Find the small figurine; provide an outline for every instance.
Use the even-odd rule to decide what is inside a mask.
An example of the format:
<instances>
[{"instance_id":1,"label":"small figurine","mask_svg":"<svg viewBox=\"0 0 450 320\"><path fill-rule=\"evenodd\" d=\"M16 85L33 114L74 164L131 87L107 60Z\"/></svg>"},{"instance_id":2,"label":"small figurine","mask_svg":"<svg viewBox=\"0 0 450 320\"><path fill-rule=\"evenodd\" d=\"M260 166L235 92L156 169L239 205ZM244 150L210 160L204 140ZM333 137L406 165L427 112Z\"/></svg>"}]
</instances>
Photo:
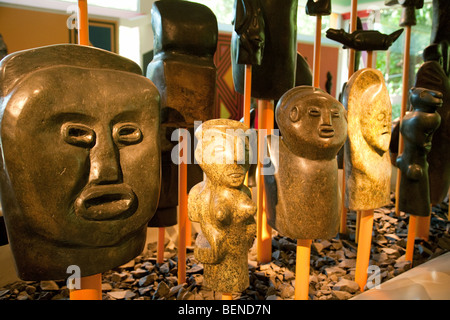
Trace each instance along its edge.
<instances>
[{"instance_id":1,"label":"small figurine","mask_svg":"<svg viewBox=\"0 0 450 320\"><path fill-rule=\"evenodd\" d=\"M400 183L399 202L399 209L404 212L419 216L430 216L430 200L428 170L427 154L431 151L433 134L440 124L440 116L436 111L442 104L442 93L428 89L415 87L410 89L410 97L413 108L413 111L408 113L403 117L400 128L400 131L404 139L404 151L396 160L397 167L402 171L402 178Z\"/></svg>"},{"instance_id":2,"label":"small figurine","mask_svg":"<svg viewBox=\"0 0 450 320\"><path fill-rule=\"evenodd\" d=\"M237 64L241 64L260 65L263 57L265 37L264 31L265 27L264 20L262 13L262 9L259 0L236 0L234 7L235 14L233 22L234 27L234 31L232 35L231 47L237 60L236 61Z\"/></svg>"},{"instance_id":3,"label":"small figurine","mask_svg":"<svg viewBox=\"0 0 450 320\"><path fill-rule=\"evenodd\" d=\"M352 75L347 84L343 97L343 104L347 107L348 117L348 139L344 149L345 154L346 208L353 210L370 210L384 206L390 203L390 192L391 164L388 152L391 134L391 105L388 91L385 84L383 76L378 70L367 68L358 71Z\"/></svg>"},{"instance_id":4,"label":"small figurine","mask_svg":"<svg viewBox=\"0 0 450 320\"><path fill-rule=\"evenodd\" d=\"M273 0L260 0L264 22L264 50L261 64L252 66L252 82L251 93L252 97L259 99L272 100L277 100L288 90L294 87L295 83L296 69L297 45L297 14L298 0L287 0L283 1ZM236 50L232 50L232 72L235 91L244 95L244 75L245 65L237 63Z\"/></svg>"},{"instance_id":5,"label":"small figurine","mask_svg":"<svg viewBox=\"0 0 450 320\"><path fill-rule=\"evenodd\" d=\"M349 48L360 51L388 50L394 41L395 42L402 33L404 29L400 29L388 35L380 33L379 31L371 30L357 30L351 33L347 33L344 29L328 29L326 32L326 37L330 39L334 40L344 45L344 49Z\"/></svg>"},{"instance_id":6,"label":"small figurine","mask_svg":"<svg viewBox=\"0 0 450 320\"><path fill-rule=\"evenodd\" d=\"M279 139L278 150L275 144L278 139L273 136L268 137L270 164L263 167L273 166L276 171L272 174L264 174L264 182L267 198L267 217L269 225L283 235L295 239L331 239L337 234L339 226L340 194L338 184L338 172L336 154L344 144L347 136L347 128L346 113L341 103L325 92L320 89L309 86L300 86L287 91L278 102L275 115L281 134Z\"/></svg>"},{"instance_id":7,"label":"small figurine","mask_svg":"<svg viewBox=\"0 0 450 320\"><path fill-rule=\"evenodd\" d=\"M242 292L249 286L248 265L248 251L252 245L256 234L256 226L254 216L256 212L256 206L251 198L251 192L243 183L249 167L249 145L248 138L241 139L242 135L248 128L239 121L224 119L217 119L204 122L195 132L198 141L195 156L206 176L205 180L194 186L189 193L188 204L188 216L191 221L200 223L201 230L196 238L195 258L204 264L204 279L206 286L215 291L226 293Z\"/></svg>"},{"instance_id":8,"label":"small figurine","mask_svg":"<svg viewBox=\"0 0 450 320\"><path fill-rule=\"evenodd\" d=\"M1 122L1 201L9 238L19 277L24 280L61 280L68 277L67 270L70 265L79 266L82 277L104 272L128 262L143 251L146 239L147 224L156 210L160 185L160 146L159 142L160 102L159 94L153 83L142 75L140 67L132 61L107 51L85 46L67 44L50 46L21 51L9 55L0 62Z\"/></svg>"}]
</instances>

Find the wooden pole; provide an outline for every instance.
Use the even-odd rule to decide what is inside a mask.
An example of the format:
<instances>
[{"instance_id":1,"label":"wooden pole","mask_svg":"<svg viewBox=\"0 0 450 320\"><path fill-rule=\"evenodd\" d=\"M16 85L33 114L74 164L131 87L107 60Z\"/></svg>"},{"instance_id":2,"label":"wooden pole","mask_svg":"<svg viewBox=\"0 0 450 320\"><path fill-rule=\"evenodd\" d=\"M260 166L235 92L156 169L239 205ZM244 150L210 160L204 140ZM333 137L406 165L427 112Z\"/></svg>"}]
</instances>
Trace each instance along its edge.
<instances>
[{"instance_id":1,"label":"wooden pole","mask_svg":"<svg viewBox=\"0 0 450 320\"><path fill-rule=\"evenodd\" d=\"M273 103L268 100L258 100L258 163L257 186L257 261L261 263L266 263L271 261L272 249L272 229L267 222L267 216L265 208L265 200L264 179L262 173L262 161L261 157L263 154L261 151L264 146L265 135L261 129L267 129L268 118L271 119L273 129Z\"/></svg>"},{"instance_id":2,"label":"wooden pole","mask_svg":"<svg viewBox=\"0 0 450 320\"><path fill-rule=\"evenodd\" d=\"M367 67L369 68L373 68L373 51L367 51Z\"/></svg>"},{"instance_id":3,"label":"wooden pole","mask_svg":"<svg viewBox=\"0 0 450 320\"><path fill-rule=\"evenodd\" d=\"M310 252L311 248L312 240L306 239L297 239L296 258L296 271L295 288L295 292L294 296L295 300L308 300L309 288L310 259Z\"/></svg>"},{"instance_id":4,"label":"wooden pole","mask_svg":"<svg viewBox=\"0 0 450 320\"><path fill-rule=\"evenodd\" d=\"M403 72L402 95L401 105L401 109L399 126L401 126L402 120L406 112L407 104L409 96L408 92L409 90L409 84L410 50L411 26L405 26L405 40L404 51ZM401 174L401 170L397 168L397 175L396 186L395 195L396 193L395 212L398 217L400 214L399 205L399 201ZM404 147L403 137L399 133L398 155L402 154Z\"/></svg>"},{"instance_id":5,"label":"wooden pole","mask_svg":"<svg viewBox=\"0 0 450 320\"><path fill-rule=\"evenodd\" d=\"M361 213L360 225L358 245L356 263L355 278L355 282L357 282L360 287L361 292L363 291L367 281L367 272L369 264L370 257L372 236L373 222L373 210L362 210Z\"/></svg>"},{"instance_id":6,"label":"wooden pole","mask_svg":"<svg viewBox=\"0 0 450 320\"><path fill-rule=\"evenodd\" d=\"M102 290L101 286L102 280L102 274L96 274L94 275L85 277L81 277L80 282L81 289L70 290L70 300L102 300ZM89 45L88 13L87 0L78 0L78 45Z\"/></svg>"},{"instance_id":7,"label":"wooden pole","mask_svg":"<svg viewBox=\"0 0 450 320\"><path fill-rule=\"evenodd\" d=\"M70 290L70 300L102 300L102 274L96 274L91 276L81 277L80 282L80 289L74 289Z\"/></svg>"},{"instance_id":8,"label":"wooden pole","mask_svg":"<svg viewBox=\"0 0 450 320\"><path fill-rule=\"evenodd\" d=\"M343 154L342 185L341 196L341 211L340 234L347 234L347 209L345 205L345 191L346 187L345 170L345 151ZM357 0L351 0L351 10L350 29L350 33L356 32L357 22ZM355 50L349 48L348 75L348 80L352 76L354 72L355 58Z\"/></svg>"},{"instance_id":9,"label":"wooden pole","mask_svg":"<svg viewBox=\"0 0 450 320\"><path fill-rule=\"evenodd\" d=\"M355 243L358 243L359 239L360 224L361 216L361 211L358 210L356 213L356 222L355 239Z\"/></svg>"},{"instance_id":10,"label":"wooden pole","mask_svg":"<svg viewBox=\"0 0 450 320\"><path fill-rule=\"evenodd\" d=\"M179 191L178 198L179 196L178 217L178 284L186 283L186 221L188 220L187 209L187 162L180 161L179 166ZM185 138L180 135L180 146L182 149L183 155L187 150L187 142ZM180 160L182 160L182 156L180 153Z\"/></svg>"},{"instance_id":11,"label":"wooden pole","mask_svg":"<svg viewBox=\"0 0 450 320\"><path fill-rule=\"evenodd\" d=\"M87 0L78 0L78 18L77 16L78 24L78 44L80 45L84 45L89 46L89 36L88 15L88 11Z\"/></svg>"},{"instance_id":12,"label":"wooden pole","mask_svg":"<svg viewBox=\"0 0 450 320\"><path fill-rule=\"evenodd\" d=\"M416 236L428 242L429 238L430 222L431 218L431 214L428 216L423 217L421 216L417 217L416 232Z\"/></svg>"},{"instance_id":13,"label":"wooden pole","mask_svg":"<svg viewBox=\"0 0 450 320\"><path fill-rule=\"evenodd\" d=\"M222 293L222 300L233 300L232 295L231 293Z\"/></svg>"},{"instance_id":14,"label":"wooden pole","mask_svg":"<svg viewBox=\"0 0 450 320\"><path fill-rule=\"evenodd\" d=\"M417 219L418 217L410 214L409 218L408 229L407 243L406 247L405 260L408 261L413 262L413 258L415 239L416 231Z\"/></svg>"},{"instance_id":15,"label":"wooden pole","mask_svg":"<svg viewBox=\"0 0 450 320\"><path fill-rule=\"evenodd\" d=\"M246 128L250 128L250 117L251 101L251 97L252 75L252 64L247 64L249 65L245 65L244 80L244 111L243 109L244 124L248 127Z\"/></svg>"},{"instance_id":16,"label":"wooden pole","mask_svg":"<svg viewBox=\"0 0 450 320\"><path fill-rule=\"evenodd\" d=\"M162 264L164 261L164 250L165 232L165 228L163 227L159 227L158 230L157 252L157 262L158 264Z\"/></svg>"},{"instance_id":17,"label":"wooden pole","mask_svg":"<svg viewBox=\"0 0 450 320\"><path fill-rule=\"evenodd\" d=\"M316 18L316 28L315 32L314 51L313 72L313 86L317 88L321 87L320 86L320 65L321 43L321 36L322 18L319 14Z\"/></svg>"}]
</instances>

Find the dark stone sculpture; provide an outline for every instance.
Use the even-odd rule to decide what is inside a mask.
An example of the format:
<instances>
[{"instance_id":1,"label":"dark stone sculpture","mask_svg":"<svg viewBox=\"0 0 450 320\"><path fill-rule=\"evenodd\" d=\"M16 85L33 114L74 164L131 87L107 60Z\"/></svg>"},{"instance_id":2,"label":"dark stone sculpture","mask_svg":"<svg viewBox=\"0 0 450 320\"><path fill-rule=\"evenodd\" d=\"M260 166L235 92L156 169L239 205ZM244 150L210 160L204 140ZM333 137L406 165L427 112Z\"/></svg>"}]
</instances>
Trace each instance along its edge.
<instances>
[{"instance_id":1,"label":"dark stone sculpture","mask_svg":"<svg viewBox=\"0 0 450 320\"><path fill-rule=\"evenodd\" d=\"M402 171L402 178L400 183L399 202L399 209L404 212L419 216L430 216L430 200L428 170L427 155L431 149L433 134L440 124L440 116L436 111L442 104L442 94L439 92L417 87L410 89L410 97L413 110L403 117L400 127L400 131L404 139L404 151L396 160L397 167Z\"/></svg>"},{"instance_id":2,"label":"dark stone sculpture","mask_svg":"<svg viewBox=\"0 0 450 320\"><path fill-rule=\"evenodd\" d=\"M403 8L402 13L400 20L399 26L403 27L406 26L411 26L416 25L415 9L419 9L423 8L424 0L385 0L385 5L390 6L398 4L402 5Z\"/></svg>"},{"instance_id":3,"label":"dark stone sculpture","mask_svg":"<svg viewBox=\"0 0 450 320\"><path fill-rule=\"evenodd\" d=\"M441 46L437 44L433 44L426 48L423 55L425 61L419 69L416 75L415 87L424 88L442 93L442 107L437 110L441 118L441 125L436 131L433 136L433 147L428 155L431 203L436 204L440 204L444 199L448 192L450 184L450 89L450 83L448 74L446 74L442 66L443 61L441 51Z\"/></svg>"},{"instance_id":4,"label":"dark stone sculpture","mask_svg":"<svg viewBox=\"0 0 450 320\"><path fill-rule=\"evenodd\" d=\"M213 59L216 50L218 34L217 20L214 14L208 7L201 4L187 1L156 1L153 5L151 13L152 17L152 27L154 34L154 57L147 70L147 77L154 82L161 94L161 116L163 125L169 124L178 127L193 127L194 121L205 121L212 118L215 92L216 70Z\"/></svg>"},{"instance_id":5,"label":"dark stone sculpture","mask_svg":"<svg viewBox=\"0 0 450 320\"><path fill-rule=\"evenodd\" d=\"M191 221L199 222L201 229L196 240L195 257L204 265L204 279L206 286L215 291L226 293L241 292L249 286L248 265L248 251L252 245L256 232L256 224L254 218L256 211L256 206L251 199L251 191L243 184L245 175L249 168L249 142L239 138L239 129L243 134L248 128L239 121L224 119L215 119L203 123L195 132L198 142L195 155L206 176L205 180L193 187L189 193L188 206L188 216Z\"/></svg>"},{"instance_id":6,"label":"dark stone sculpture","mask_svg":"<svg viewBox=\"0 0 450 320\"><path fill-rule=\"evenodd\" d=\"M376 69L366 68L358 71L351 76L347 84L343 97L343 103L348 112L348 139L344 148L345 156L346 202L345 207L353 210L370 210L384 206L390 203L390 190L391 164L388 152L391 133L391 105L388 91L382 74Z\"/></svg>"},{"instance_id":7,"label":"dark stone sculpture","mask_svg":"<svg viewBox=\"0 0 450 320\"><path fill-rule=\"evenodd\" d=\"M8 53L7 47L6 44L3 39L2 35L0 33L0 60L2 60Z\"/></svg>"},{"instance_id":8,"label":"dark stone sculpture","mask_svg":"<svg viewBox=\"0 0 450 320\"><path fill-rule=\"evenodd\" d=\"M264 31L265 39L264 52L261 64L252 66L252 86L251 91L252 97L259 99L273 100L277 100L288 90L294 87L297 51L297 12L298 0L287 0L282 2L275 0L260 0L264 19L265 30ZM232 56L232 69L235 91L244 94L244 76L245 64L237 64L237 46L232 41L233 49L231 50Z\"/></svg>"},{"instance_id":9,"label":"dark stone sculpture","mask_svg":"<svg viewBox=\"0 0 450 320\"><path fill-rule=\"evenodd\" d=\"M17 52L5 57L0 64L1 76L1 200L11 246L20 279L28 280L65 279L68 265L80 266L81 276L87 276L107 271L129 261L142 252L146 239L147 224L156 210L160 183L160 146L159 142L160 102L158 91L151 81L142 76L140 66L129 60L109 52L87 46L69 45L55 45Z\"/></svg>"},{"instance_id":10,"label":"dark stone sculpture","mask_svg":"<svg viewBox=\"0 0 450 320\"><path fill-rule=\"evenodd\" d=\"M268 141L270 164L263 167L267 168L273 166L276 171L272 174L264 174L264 182L267 198L267 217L269 225L283 235L295 239L328 239L333 237L338 233L340 211L340 194L338 184L338 171L336 157L337 152L343 145L347 136L347 128L346 113L341 103L322 90L309 86L300 86L287 91L281 98L276 107L276 118L281 134L277 150L275 136L269 136Z\"/></svg>"},{"instance_id":11,"label":"dark stone sculpture","mask_svg":"<svg viewBox=\"0 0 450 320\"><path fill-rule=\"evenodd\" d=\"M314 16L318 16L318 15L322 16L331 14L331 0L308 0L306 4L305 10L307 15Z\"/></svg>"},{"instance_id":12,"label":"dark stone sculpture","mask_svg":"<svg viewBox=\"0 0 450 320\"><path fill-rule=\"evenodd\" d=\"M234 11L235 12L233 23L234 27L234 31L232 35L231 45L232 49L231 50L235 52L236 64L243 64L260 65L263 57L265 37L264 31L265 25L261 5L259 0L235 0Z\"/></svg>"},{"instance_id":13,"label":"dark stone sculpture","mask_svg":"<svg viewBox=\"0 0 450 320\"><path fill-rule=\"evenodd\" d=\"M187 128L193 137L194 121L204 121L213 118L216 76L216 69L213 59L217 45L218 31L217 20L214 14L208 7L198 3L174 0L175 1L156 1L153 5L151 13L154 36L154 57L147 69L147 77L155 83L161 95L161 109L162 181L160 198L157 212L149 224L150 227L168 227L177 223L178 188L178 166L171 161L171 151L178 142L171 141L172 132L179 128ZM192 163L187 166L188 190L202 179L203 175L199 166ZM193 138L191 146L193 149Z\"/></svg>"},{"instance_id":14,"label":"dark stone sculpture","mask_svg":"<svg viewBox=\"0 0 450 320\"><path fill-rule=\"evenodd\" d=\"M328 29L326 32L326 37L332 40L334 40L344 45L344 48L349 48L360 51L388 50L392 43L396 41L403 31L403 29L400 29L388 35L380 33L379 31L369 30L357 30L351 33L347 33L344 29Z\"/></svg>"},{"instance_id":15,"label":"dark stone sculpture","mask_svg":"<svg viewBox=\"0 0 450 320\"><path fill-rule=\"evenodd\" d=\"M450 2L447 0L433 0L432 26L431 43L440 43L441 41L445 41L450 42Z\"/></svg>"}]
</instances>

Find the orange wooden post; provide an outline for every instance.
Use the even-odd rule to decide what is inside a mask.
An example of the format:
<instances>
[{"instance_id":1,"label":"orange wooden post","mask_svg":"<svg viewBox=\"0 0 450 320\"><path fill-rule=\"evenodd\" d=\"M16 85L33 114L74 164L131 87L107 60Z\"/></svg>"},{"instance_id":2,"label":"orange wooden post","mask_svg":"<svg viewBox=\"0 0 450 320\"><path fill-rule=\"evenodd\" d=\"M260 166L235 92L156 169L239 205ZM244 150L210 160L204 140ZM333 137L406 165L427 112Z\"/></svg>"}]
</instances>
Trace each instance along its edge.
<instances>
[{"instance_id":1,"label":"orange wooden post","mask_svg":"<svg viewBox=\"0 0 450 320\"><path fill-rule=\"evenodd\" d=\"M272 249L272 237L271 239L272 228L268 225L265 207L265 199L264 180L262 174L262 160L261 156L263 155L262 148L264 147L265 133L260 129L267 129L267 118L271 118L273 124L273 104L267 100L258 100L258 158L257 189L257 261L261 263L266 263L271 261Z\"/></svg>"},{"instance_id":2,"label":"orange wooden post","mask_svg":"<svg viewBox=\"0 0 450 320\"><path fill-rule=\"evenodd\" d=\"M361 212L360 225L358 245L357 256L356 260L355 281L360 286L360 290L363 291L367 281L367 272L369 264L370 257L372 236L373 222L373 210L365 210Z\"/></svg>"},{"instance_id":3,"label":"orange wooden post","mask_svg":"<svg viewBox=\"0 0 450 320\"><path fill-rule=\"evenodd\" d=\"M232 294L230 293L222 293L222 300L233 300L232 298Z\"/></svg>"},{"instance_id":4,"label":"orange wooden post","mask_svg":"<svg viewBox=\"0 0 450 320\"><path fill-rule=\"evenodd\" d=\"M405 26L404 29L406 30L405 35L404 55L403 68L403 75L402 94L400 120L399 125L401 125L403 117L406 112L407 103L409 96L408 92L409 90L409 78L410 56L410 48L411 30L411 26ZM401 170L397 168L397 175L395 195L396 195L395 210L396 215L398 216L400 215L399 204L399 198L401 175ZM399 133L398 155L402 154L404 147L403 137Z\"/></svg>"},{"instance_id":5,"label":"orange wooden post","mask_svg":"<svg viewBox=\"0 0 450 320\"><path fill-rule=\"evenodd\" d=\"M416 232L417 219L418 217L410 214L409 218L408 229L407 243L406 247L405 260L407 261L411 261L412 264L413 258L414 248Z\"/></svg>"},{"instance_id":6,"label":"orange wooden post","mask_svg":"<svg viewBox=\"0 0 450 320\"><path fill-rule=\"evenodd\" d=\"M158 264L162 264L164 260L164 250L165 232L165 228L163 227L159 227L158 230L157 250L157 262Z\"/></svg>"},{"instance_id":7,"label":"orange wooden post","mask_svg":"<svg viewBox=\"0 0 450 320\"><path fill-rule=\"evenodd\" d=\"M102 300L102 274L95 274L95 275L83 277L80 280L80 289L70 289L70 300Z\"/></svg>"},{"instance_id":8,"label":"orange wooden post","mask_svg":"<svg viewBox=\"0 0 450 320\"><path fill-rule=\"evenodd\" d=\"M96 274L91 276L83 277L80 280L81 289L74 289L70 291L70 300L102 300L102 291L101 287L102 275L100 274ZM88 13L87 0L78 0L78 45L89 45L89 36L88 17Z\"/></svg>"},{"instance_id":9,"label":"orange wooden post","mask_svg":"<svg viewBox=\"0 0 450 320\"><path fill-rule=\"evenodd\" d=\"M244 108L243 113L244 123L249 129L250 127L250 119L251 99L251 95L252 73L252 65L248 64L250 65L245 65L244 82Z\"/></svg>"},{"instance_id":10,"label":"orange wooden post","mask_svg":"<svg viewBox=\"0 0 450 320\"><path fill-rule=\"evenodd\" d=\"M359 236L360 226L361 215L361 211L358 210L356 213L356 222L355 239L355 243L358 243L359 239L358 240Z\"/></svg>"},{"instance_id":11,"label":"orange wooden post","mask_svg":"<svg viewBox=\"0 0 450 320\"><path fill-rule=\"evenodd\" d=\"M187 144L187 138L180 136L180 146L182 149L183 155L180 154L179 173L179 189L178 198L179 202L178 209L178 284L186 283L186 223L188 219L187 208L187 163L181 158L186 158L184 155L188 147Z\"/></svg>"},{"instance_id":12,"label":"orange wooden post","mask_svg":"<svg viewBox=\"0 0 450 320\"><path fill-rule=\"evenodd\" d=\"M367 51L367 67L369 68L373 68L373 51Z\"/></svg>"},{"instance_id":13,"label":"orange wooden post","mask_svg":"<svg viewBox=\"0 0 450 320\"><path fill-rule=\"evenodd\" d=\"M341 205L341 211L340 234L347 234L347 209L345 205L345 190L346 186L345 171L345 151L343 154L343 167L342 171L343 177L342 176ZM356 31L357 23L357 0L351 0L351 10L350 29L350 33ZM349 48L348 75L349 80L354 72L355 50Z\"/></svg>"},{"instance_id":14,"label":"orange wooden post","mask_svg":"<svg viewBox=\"0 0 450 320\"><path fill-rule=\"evenodd\" d=\"M306 239L297 239L296 260L296 271L295 288L295 292L294 296L295 300L308 300L309 288L310 259L310 252L311 248L312 240Z\"/></svg>"},{"instance_id":15,"label":"orange wooden post","mask_svg":"<svg viewBox=\"0 0 450 320\"><path fill-rule=\"evenodd\" d=\"M88 11L87 0L78 0L78 18L77 16L78 24L78 44L88 46L89 44L89 36L88 15Z\"/></svg>"},{"instance_id":16,"label":"orange wooden post","mask_svg":"<svg viewBox=\"0 0 450 320\"><path fill-rule=\"evenodd\" d=\"M416 236L426 241L430 240L429 239L429 235L430 225L431 215L423 217L422 216L418 217L417 216L416 232Z\"/></svg>"},{"instance_id":17,"label":"orange wooden post","mask_svg":"<svg viewBox=\"0 0 450 320\"><path fill-rule=\"evenodd\" d=\"M317 15L316 20L315 40L314 43L314 51L313 72L313 86L317 88L321 87L320 86L320 65L321 43L321 37L322 17L319 15Z\"/></svg>"}]
</instances>

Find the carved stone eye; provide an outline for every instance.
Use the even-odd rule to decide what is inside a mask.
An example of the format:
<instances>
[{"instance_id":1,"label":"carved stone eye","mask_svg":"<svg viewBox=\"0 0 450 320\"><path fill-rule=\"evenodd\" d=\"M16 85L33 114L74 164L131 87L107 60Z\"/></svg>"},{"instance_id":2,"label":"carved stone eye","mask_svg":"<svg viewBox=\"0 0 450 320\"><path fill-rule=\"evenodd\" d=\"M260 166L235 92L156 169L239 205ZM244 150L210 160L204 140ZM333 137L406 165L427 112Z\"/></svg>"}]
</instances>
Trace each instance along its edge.
<instances>
[{"instance_id":1,"label":"carved stone eye","mask_svg":"<svg viewBox=\"0 0 450 320\"><path fill-rule=\"evenodd\" d=\"M137 124L133 123L118 123L113 128L113 135L114 139L117 143L125 145L129 145L136 144L142 141L143 136L141 131Z\"/></svg>"},{"instance_id":2,"label":"carved stone eye","mask_svg":"<svg viewBox=\"0 0 450 320\"><path fill-rule=\"evenodd\" d=\"M64 141L69 144L79 147L86 148L92 148L95 144L95 138L96 138L94 130L82 124L72 123L67 123L62 125L61 131Z\"/></svg>"},{"instance_id":3,"label":"carved stone eye","mask_svg":"<svg viewBox=\"0 0 450 320\"><path fill-rule=\"evenodd\" d=\"M311 116L315 117L319 117L321 114L320 110L317 108L311 108L308 110L308 114Z\"/></svg>"},{"instance_id":4,"label":"carved stone eye","mask_svg":"<svg viewBox=\"0 0 450 320\"><path fill-rule=\"evenodd\" d=\"M331 113L332 113L332 117L335 118L340 118L340 112L337 110L332 110Z\"/></svg>"}]
</instances>

